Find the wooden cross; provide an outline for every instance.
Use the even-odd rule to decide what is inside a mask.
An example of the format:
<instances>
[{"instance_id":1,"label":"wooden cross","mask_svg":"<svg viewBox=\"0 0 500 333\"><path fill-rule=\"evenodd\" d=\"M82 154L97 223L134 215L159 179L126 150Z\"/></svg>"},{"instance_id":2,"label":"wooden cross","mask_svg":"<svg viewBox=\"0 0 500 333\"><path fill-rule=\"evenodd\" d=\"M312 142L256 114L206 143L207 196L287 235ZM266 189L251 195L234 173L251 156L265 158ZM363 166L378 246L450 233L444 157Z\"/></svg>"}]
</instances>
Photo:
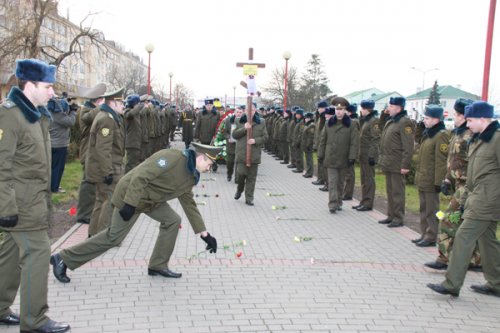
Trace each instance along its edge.
<instances>
[{"instance_id":1,"label":"wooden cross","mask_svg":"<svg viewBox=\"0 0 500 333\"><path fill-rule=\"evenodd\" d=\"M236 65L238 67L243 67L245 71L248 71L248 78L247 82L242 81L241 84L243 86L247 89L247 108L246 106L247 114L247 122L252 126L252 117L251 112L253 107L252 100L252 96L257 92L255 82L255 76L257 73L257 68L265 68L265 63L257 63L253 62L253 48L249 48L249 62L237 62ZM246 158L246 163L247 167L251 167L251 145L247 143ZM252 128L247 130L247 141L252 138Z\"/></svg>"}]
</instances>

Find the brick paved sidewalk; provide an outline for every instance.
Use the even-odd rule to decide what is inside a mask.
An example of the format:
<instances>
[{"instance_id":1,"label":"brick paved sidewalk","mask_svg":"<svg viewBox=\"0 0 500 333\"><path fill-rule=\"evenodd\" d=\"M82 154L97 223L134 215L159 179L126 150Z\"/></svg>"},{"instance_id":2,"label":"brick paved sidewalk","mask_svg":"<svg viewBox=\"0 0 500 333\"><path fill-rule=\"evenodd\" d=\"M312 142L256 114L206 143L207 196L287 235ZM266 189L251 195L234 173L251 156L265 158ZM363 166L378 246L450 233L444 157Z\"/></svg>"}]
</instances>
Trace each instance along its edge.
<instances>
[{"instance_id":1,"label":"brick paved sidewalk","mask_svg":"<svg viewBox=\"0 0 500 333\"><path fill-rule=\"evenodd\" d=\"M234 200L235 184L226 180L225 167L221 166L217 173L204 175L194 191L209 231L217 238L220 249L217 254L202 253L192 261L187 258L204 250L204 242L194 235L184 215L182 226L170 268L183 273L182 279L167 279L147 276L147 262L153 248L158 229L158 223L143 215L121 246L111 250L75 271L69 271L72 283L62 284L49 276L49 301L51 318L69 322L75 332L367 332L500 332L500 299L476 294L467 287L472 283L484 281L482 274L469 272L459 298L438 295L428 290L425 283L442 281L444 273L425 269L422 264L435 258L437 250L418 248L409 241L417 235L408 228L390 229L376 223L384 215L378 212L359 213L350 209L357 201L344 202L344 210L333 216L328 212L327 193L322 192L307 179L295 174L268 155L263 153L253 208L245 205L244 198ZM86 225L78 225L53 246L54 253L86 238ZM181 214L182 209L176 200L170 203ZM17 332L12 328L0 328L0 332ZM230 247L246 240L247 246ZM282 210L272 210L273 205L287 207ZM300 239L311 237L309 241L295 242L296 237ZM16 302L14 310L20 309Z\"/></svg>"}]
</instances>

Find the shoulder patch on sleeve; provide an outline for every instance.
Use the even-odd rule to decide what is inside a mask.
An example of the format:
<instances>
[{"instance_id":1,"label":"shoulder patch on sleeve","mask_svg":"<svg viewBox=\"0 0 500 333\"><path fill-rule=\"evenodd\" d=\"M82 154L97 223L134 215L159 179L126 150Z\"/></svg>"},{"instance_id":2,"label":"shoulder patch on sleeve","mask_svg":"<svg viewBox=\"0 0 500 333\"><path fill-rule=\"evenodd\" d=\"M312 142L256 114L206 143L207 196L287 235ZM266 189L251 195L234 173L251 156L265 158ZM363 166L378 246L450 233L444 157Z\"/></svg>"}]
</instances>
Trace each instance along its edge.
<instances>
[{"instance_id":1,"label":"shoulder patch on sleeve","mask_svg":"<svg viewBox=\"0 0 500 333\"><path fill-rule=\"evenodd\" d=\"M448 151L448 147L449 145L445 143L441 144L440 145L440 151L444 153L447 153Z\"/></svg>"},{"instance_id":2,"label":"shoulder patch on sleeve","mask_svg":"<svg viewBox=\"0 0 500 333\"><path fill-rule=\"evenodd\" d=\"M411 126L406 126L405 129L405 133L408 134L412 134L413 132L413 130Z\"/></svg>"},{"instance_id":3,"label":"shoulder patch on sleeve","mask_svg":"<svg viewBox=\"0 0 500 333\"><path fill-rule=\"evenodd\" d=\"M102 128L101 132L102 136L107 137L110 133L110 132L109 128Z\"/></svg>"},{"instance_id":4,"label":"shoulder patch on sleeve","mask_svg":"<svg viewBox=\"0 0 500 333\"><path fill-rule=\"evenodd\" d=\"M157 163L157 165L161 168L166 168L168 164L166 158L162 157L158 159L156 163Z\"/></svg>"}]
</instances>

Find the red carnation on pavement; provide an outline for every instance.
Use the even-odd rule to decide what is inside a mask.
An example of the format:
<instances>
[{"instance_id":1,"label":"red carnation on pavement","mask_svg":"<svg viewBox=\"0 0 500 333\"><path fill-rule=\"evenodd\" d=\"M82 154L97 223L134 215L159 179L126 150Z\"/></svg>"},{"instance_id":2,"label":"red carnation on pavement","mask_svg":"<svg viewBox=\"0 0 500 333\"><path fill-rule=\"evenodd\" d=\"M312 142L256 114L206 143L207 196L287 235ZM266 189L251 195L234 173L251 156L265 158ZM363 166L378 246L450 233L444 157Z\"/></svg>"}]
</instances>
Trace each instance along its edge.
<instances>
[{"instance_id":1,"label":"red carnation on pavement","mask_svg":"<svg viewBox=\"0 0 500 333\"><path fill-rule=\"evenodd\" d=\"M179 224L179 229L182 229L182 224Z\"/></svg>"},{"instance_id":2,"label":"red carnation on pavement","mask_svg":"<svg viewBox=\"0 0 500 333\"><path fill-rule=\"evenodd\" d=\"M236 255L236 257L239 258L244 254L240 251L241 252L237 252Z\"/></svg>"},{"instance_id":3,"label":"red carnation on pavement","mask_svg":"<svg viewBox=\"0 0 500 333\"><path fill-rule=\"evenodd\" d=\"M75 216L77 214L77 210L75 206L74 206L70 208L68 212L70 216Z\"/></svg>"}]
</instances>

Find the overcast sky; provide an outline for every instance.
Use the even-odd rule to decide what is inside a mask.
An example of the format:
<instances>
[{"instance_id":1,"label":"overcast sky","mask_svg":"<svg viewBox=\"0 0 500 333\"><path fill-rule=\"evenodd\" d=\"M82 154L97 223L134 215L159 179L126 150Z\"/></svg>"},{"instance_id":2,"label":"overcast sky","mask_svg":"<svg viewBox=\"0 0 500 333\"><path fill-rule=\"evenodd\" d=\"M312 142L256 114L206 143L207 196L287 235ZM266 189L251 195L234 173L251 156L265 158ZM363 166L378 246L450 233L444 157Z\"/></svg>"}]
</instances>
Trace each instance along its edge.
<instances>
[{"instance_id":1,"label":"overcast sky","mask_svg":"<svg viewBox=\"0 0 500 333\"><path fill-rule=\"evenodd\" d=\"M236 96L244 96L246 92L238 83L244 78L242 69L236 67L236 62L247 60L249 47L254 47L254 60L267 64L265 69L259 69L256 85L261 86L267 82L273 69L284 66L283 52L287 50L293 55L288 63L302 71L312 54L318 54L323 63L332 90L341 95L365 88L376 87L384 91L396 91L404 95L414 94L422 85L423 74L410 68L414 67L424 70L440 68L425 75L425 88L430 87L436 78L440 85L461 85L462 89L481 96L488 14L490 0L258 0L251 1L229 0L180 0L168 1L140 0L60 0L60 10L64 15L69 7L70 20L77 23L89 12L99 12L87 23L104 32L106 38L117 41L147 61L146 43L155 44L151 62L153 79L168 88L169 72L174 72L173 82L181 82L194 91L197 97L232 97L234 85L238 86ZM497 19L494 36L490 86L490 102L500 103L499 24Z\"/></svg>"}]
</instances>

